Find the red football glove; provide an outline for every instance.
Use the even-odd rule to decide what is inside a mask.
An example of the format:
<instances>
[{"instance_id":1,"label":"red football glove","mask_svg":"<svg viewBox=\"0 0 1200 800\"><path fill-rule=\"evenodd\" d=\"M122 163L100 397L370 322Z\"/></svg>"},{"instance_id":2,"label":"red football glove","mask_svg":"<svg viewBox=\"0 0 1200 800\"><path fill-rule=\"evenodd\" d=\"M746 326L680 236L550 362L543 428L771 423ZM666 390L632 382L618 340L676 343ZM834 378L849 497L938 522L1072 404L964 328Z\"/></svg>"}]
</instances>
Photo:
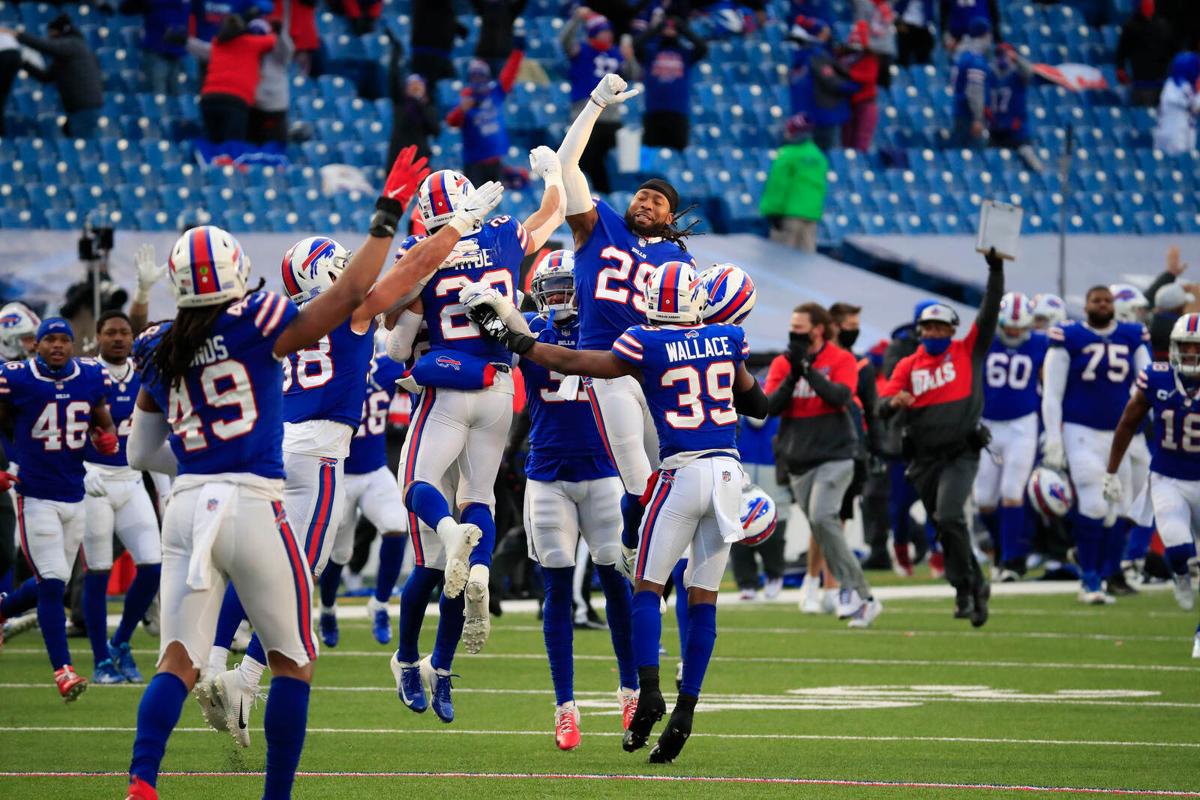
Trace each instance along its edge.
<instances>
[{"instance_id":1,"label":"red football glove","mask_svg":"<svg viewBox=\"0 0 1200 800\"><path fill-rule=\"evenodd\" d=\"M416 193L421 183L430 172L427 166L427 158L423 157L414 161L417 150L415 146L411 145L400 151L389 173L381 198L396 201L404 208Z\"/></svg>"},{"instance_id":2,"label":"red football glove","mask_svg":"<svg viewBox=\"0 0 1200 800\"><path fill-rule=\"evenodd\" d=\"M8 489L12 487L12 485L19 482L17 475L4 471L0 471L0 492L8 491Z\"/></svg>"},{"instance_id":3,"label":"red football glove","mask_svg":"<svg viewBox=\"0 0 1200 800\"><path fill-rule=\"evenodd\" d=\"M92 441L98 452L104 455L114 455L118 452L119 446L119 441L116 434L103 430L97 429L92 432Z\"/></svg>"}]
</instances>

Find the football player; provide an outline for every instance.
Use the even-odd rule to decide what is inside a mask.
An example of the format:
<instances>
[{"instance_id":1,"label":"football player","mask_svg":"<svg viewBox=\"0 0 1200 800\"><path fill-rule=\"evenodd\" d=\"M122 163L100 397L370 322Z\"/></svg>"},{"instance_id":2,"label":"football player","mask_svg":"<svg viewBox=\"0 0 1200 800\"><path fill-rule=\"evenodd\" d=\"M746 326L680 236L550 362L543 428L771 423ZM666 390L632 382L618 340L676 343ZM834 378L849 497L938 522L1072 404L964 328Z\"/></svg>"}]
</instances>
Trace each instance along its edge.
<instances>
[{"instance_id":1,"label":"football player","mask_svg":"<svg viewBox=\"0 0 1200 800\"><path fill-rule=\"evenodd\" d=\"M634 570L633 643L641 690L637 708L623 739L623 748L631 752L644 747L652 729L667 709L660 690L659 653L662 624L660 606L664 586L676 562L691 547L684 583L690 600L680 693L670 719L651 754L650 761L665 764L677 757L691 732L694 709L715 642L717 589L724 573L731 543L746 537L740 518L743 473L736 448L736 422L739 413L761 418L767 413L767 397L744 365L749 349L741 327L720 323L700 325L705 293L690 263L669 262L654 270L645 288L646 315L651 324L630 326L606 351L567 348L545 343L506 327L495 313L483 310L484 325L516 353L555 372L607 379L630 377L641 383L659 435L661 466L649 491Z\"/></svg>"},{"instance_id":2,"label":"football player","mask_svg":"<svg viewBox=\"0 0 1200 800\"><path fill-rule=\"evenodd\" d=\"M42 321L36 331L36 355L28 360L8 362L0 372L0 423L13 445L15 460L22 464L19 480L9 472L0 472L0 491L6 491L15 484L21 548L36 579L36 592L18 591L0 601L0 621L37 606L38 621L60 694L66 703L75 700L87 687L87 680L74 672L67 641L64 595L85 530L84 487L86 443L90 438L97 452L110 456L118 451L117 435L107 403L109 388L108 372L94 360L74 358L74 333L67 320L53 316Z\"/></svg>"},{"instance_id":3,"label":"football player","mask_svg":"<svg viewBox=\"0 0 1200 800\"><path fill-rule=\"evenodd\" d=\"M381 533L378 571L375 590L366 607L374 638L382 645L392 641L388 604L402 565L407 525L402 493L387 464L386 435L388 412L396 392L396 381L404 375L404 366L385 355L376 355L371 362L359 426L353 437L345 463L346 509L337 532L330 559L320 578L321 604L320 625L327 644L337 641L336 595L344 566L350 559L354 545L354 535L360 511Z\"/></svg>"},{"instance_id":4,"label":"football player","mask_svg":"<svg viewBox=\"0 0 1200 800\"><path fill-rule=\"evenodd\" d=\"M1054 470L1068 467L1079 497L1072 525L1082 577L1079 601L1088 604L1106 604L1114 601L1101 584L1111 555L1115 553L1117 563L1124 548L1124 527L1116 522L1126 511L1126 500L1131 497L1131 473L1127 462L1119 470L1120 479L1126 484L1122 502L1110 503L1103 494L1105 460L1111 447L1112 437L1136 377L1150 362L1147 333L1141 324L1114 320L1113 293L1105 286L1095 286L1087 292L1085 304L1086 322L1062 322L1049 330L1049 349L1045 361L1042 412L1045 435L1043 462Z\"/></svg>"},{"instance_id":5,"label":"football player","mask_svg":"<svg viewBox=\"0 0 1200 800\"><path fill-rule=\"evenodd\" d=\"M688 231L674 225L680 213L678 191L665 180L655 178L644 182L623 214L601 201L594 201L578 163L597 120L607 107L621 103L638 93L637 89L626 91L626 82L614 73L602 77L568 131L558 151L566 195L566 218L574 238L576 292L580 327L579 348L608 350L629 326L646 322L645 286L655 267L673 260L694 263L683 243ZM605 445L620 474L625 493L621 503L624 521L623 544L628 550L636 547L637 527L644 509L639 500L646 490L659 449L642 387L630 375L611 379L594 379L587 383L587 390ZM575 380L567 379L567 392Z\"/></svg>"},{"instance_id":6,"label":"football player","mask_svg":"<svg viewBox=\"0 0 1200 800\"><path fill-rule=\"evenodd\" d=\"M1147 414L1152 414L1156 446L1151 465L1150 490L1157 527L1165 549L1164 554L1173 574L1175 598L1182 609L1193 610L1195 595L1190 576L1189 563L1196 555L1194 533L1200 525L1200 356L1200 314L1185 314L1176 321L1171 332L1168 363L1156 362L1142 369L1113 436L1103 483L1104 498L1111 504L1120 504L1126 485L1120 475L1120 467L1130 442L1139 432ZM1193 645L1192 658L1200 658L1200 630L1198 626Z\"/></svg>"},{"instance_id":7,"label":"football player","mask_svg":"<svg viewBox=\"0 0 1200 800\"><path fill-rule=\"evenodd\" d=\"M573 750L580 743L580 722L573 691L573 640L572 608L577 546L581 536L592 556L606 599L606 613L620 677L618 697L623 713L623 726L627 728L637 704L637 671L634 665L630 621L631 587L615 566L621 557L620 545L622 485L601 441L586 393L576 388L572 396L564 397L559 392L563 376L527 359L522 364L530 415L529 452L525 466L526 484L524 514L530 555L541 567L545 590L543 632L556 696L555 739L560 750ZM531 290L539 312L526 317L532 335L544 342L574 349L578 334L572 252L560 249L545 255L532 277Z\"/></svg>"},{"instance_id":8,"label":"football player","mask_svg":"<svg viewBox=\"0 0 1200 800\"><path fill-rule=\"evenodd\" d=\"M35 313L22 303L13 301L0 309L0 359L7 361L23 360L33 355L36 348L36 333L41 320Z\"/></svg>"},{"instance_id":9,"label":"football player","mask_svg":"<svg viewBox=\"0 0 1200 800\"><path fill-rule=\"evenodd\" d=\"M264 724L267 741L265 798L289 797L304 738L313 665L317 650L311 628L312 579L301 536L290 527L284 505L282 358L323 338L365 305L375 314L390 306L445 259L463 231L472 227L500 200L500 186L484 186L440 232L412 250L372 287L402 215L404 187L391 177L377 205L368 236L337 281L298 310L286 297L263 291L247 291L248 262L235 238L211 225L187 231L177 242L168 265L179 308L175 320L143 333L148 353L128 447L131 467L179 473L164 522L160 653L157 673L147 687L139 707L128 799L157 798L155 786L167 739L179 718L184 700L208 660L226 579L239 586L239 597L261 641L273 673ZM230 727L246 725L245 693L234 706L217 680L204 705L225 711ZM161 448L169 436L171 452Z\"/></svg>"},{"instance_id":10,"label":"football player","mask_svg":"<svg viewBox=\"0 0 1200 800\"><path fill-rule=\"evenodd\" d=\"M98 362L107 370L110 383L109 409L118 433L119 450L107 456L90 445L85 448L86 465L84 510L86 521L83 549L87 573L84 579L83 597L84 617L96 664L92 683L106 684L143 681L128 644L131 636L158 593L161 564L161 548L158 518L140 472L129 467L124 447L131 429L134 403L142 381L131 353L134 333L129 319L121 310L103 312L97 321ZM113 561L113 534L117 535L137 566L136 576L126 592L121 620L111 639L107 638L107 589Z\"/></svg>"},{"instance_id":11,"label":"football player","mask_svg":"<svg viewBox=\"0 0 1200 800\"><path fill-rule=\"evenodd\" d=\"M28 358L34 352L36 331L41 319L22 303L13 301L0 309L0 363ZM5 593L13 590L13 570L16 554L16 516L14 492L0 492L0 601ZM5 439L1 442L5 451L0 462L5 464L4 468L15 474L17 470L11 442ZM0 615L0 646L7 634L12 635L16 633L17 621L6 621ZM35 597L37 583L28 581L20 590L29 598ZM35 615L29 615L26 624L35 619Z\"/></svg>"},{"instance_id":12,"label":"football player","mask_svg":"<svg viewBox=\"0 0 1200 800\"><path fill-rule=\"evenodd\" d=\"M997 334L984 361L984 402L982 420L991 432L991 443L981 458L974 486L975 501L996 545L998 568L995 579L1005 583L1018 580L1024 575L1030 540L1026 526L1025 489L1037 455L1039 392L1039 380L1048 345L1046 334L1033 330L1034 318L1031 300L1022 293L1010 292L1001 299Z\"/></svg>"},{"instance_id":13,"label":"football player","mask_svg":"<svg viewBox=\"0 0 1200 800\"><path fill-rule=\"evenodd\" d=\"M1067 316L1065 304L1057 295L1046 293L1040 293L1033 296L1031 301L1033 313L1033 330L1044 331L1057 324L1067 321Z\"/></svg>"}]
</instances>

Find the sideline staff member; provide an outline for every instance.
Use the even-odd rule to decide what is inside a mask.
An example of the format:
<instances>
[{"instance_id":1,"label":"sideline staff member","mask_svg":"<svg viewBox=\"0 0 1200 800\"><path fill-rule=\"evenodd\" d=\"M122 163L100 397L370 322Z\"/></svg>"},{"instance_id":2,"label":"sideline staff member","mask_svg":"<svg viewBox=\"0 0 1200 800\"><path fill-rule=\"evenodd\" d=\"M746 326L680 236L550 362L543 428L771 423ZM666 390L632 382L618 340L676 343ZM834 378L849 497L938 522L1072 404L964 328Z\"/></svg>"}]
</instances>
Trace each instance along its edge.
<instances>
[{"instance_id":1,"label":"sideline staff member","mask_svg":"<svg viewBox=\"0 0 1200 800\"><path fill-rule=\"evenodd\" d=\"M985 295L977 317L964 339L953 339L960 320L951 307L937 303L922 310L917 323L921 344L917 351L899 362L881 393L878 412L885 419L899 414L903 432L905 460L909 463L907 474L927 510L932 510L933 523L944 552L946 577L956 590L955 617L968 618L976 628L987 622L990 587L972 551L964 507L972 489L979 462L979 451L987 445L988 432L979 425L983 402L982 365L995 334L1001 297L1004 291L1003 262L993 249L986 255L989 271Z\"/></svg>"}]
</instances>

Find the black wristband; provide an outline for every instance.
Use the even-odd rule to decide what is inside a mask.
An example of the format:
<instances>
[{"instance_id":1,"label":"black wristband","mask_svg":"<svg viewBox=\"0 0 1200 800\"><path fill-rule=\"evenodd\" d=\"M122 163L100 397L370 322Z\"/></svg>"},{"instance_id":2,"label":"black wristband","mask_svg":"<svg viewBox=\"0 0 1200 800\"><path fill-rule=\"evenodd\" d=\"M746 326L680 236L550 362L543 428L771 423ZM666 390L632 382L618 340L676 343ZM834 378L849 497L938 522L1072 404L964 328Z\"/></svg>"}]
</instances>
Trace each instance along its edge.
<instances>
[{"instance_id":1,"label":"black wristband","mask_svg":"<svg viewBox=\"0 0 1200 800\"><path fill-rule=\"evenodd\" d=\"M537 341L535 338L519 332L511 332L504 344L512 352L518 355L524 355L529 352Z\"/></svg>"}]
</instances>

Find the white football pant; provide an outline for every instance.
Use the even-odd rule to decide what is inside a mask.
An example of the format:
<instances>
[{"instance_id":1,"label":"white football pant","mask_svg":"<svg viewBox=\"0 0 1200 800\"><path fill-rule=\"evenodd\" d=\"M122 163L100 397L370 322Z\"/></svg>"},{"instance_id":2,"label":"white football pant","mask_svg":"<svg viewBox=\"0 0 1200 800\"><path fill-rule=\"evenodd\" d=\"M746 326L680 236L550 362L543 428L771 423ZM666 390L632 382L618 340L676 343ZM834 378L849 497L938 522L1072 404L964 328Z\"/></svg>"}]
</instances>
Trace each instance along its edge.
<instances>
[{"instance_id":1,"label":"white football pant","mask_svg":"<svg viewBox=\"0 0 1200 800\"><path fill-rule=\"evenodd\" d=\"M619 557L622 526L621 501L623 490L620 478L610 477L580 482L527 480L524 502L524 519L530 558L544 567L561 568L575 566L578 541L581 535L591 553L592 561L598 565L615 565Z\"/></svg>"},{"instance_id":2,"label":"white football pant","mask_svg":"<svg viewBox=\"0 0 1200 800\"><path fill-rule=\"evenodd\" d=\"M617 468L626 493L640 496L646 491L653 472L659 462L659 444L656 430L646 402L641 384L630 375L612 379L591 379L587 384L587 392L602 440L611 459Z\"/></svg>"},{"instance_id":3,"label":"white football pant","mask_svg":"<svg viewBox=\"0 0 1200 800\"><path fill-rule=\"evenodd\" d=\"M1001 500L1022 500L1036 458L1038 437L1038 416L1036 412L1016 419L1003 421L981 420L991 431L992 439L987 449L980 453L980 462L974 486L975 503L981 508L990 509L997 507Z\"/></svg>"},{"instance_id":4,"label":"white football pant","mask_svg":"<svg viewBox=\"0 0 1200 800\"><path fill-rule=\"evenodd\" d=\"M1195 531L1200 530L1200 481L1187 481L1151 473L1149 479L1150 492L1156 525L1164 547L1184 545L1194 540Z\"/></svg>"},{"instance_id":5,"label":"white football pant","mask_svg":"<svg viewBox=\"0 0 1200 800\"><path fill-rule=\"evenodd\" d=\"M331 557L334 562L343 565L349 561L353 551L355 530L360 511L381 534L408 532L408 522L402 494L394 476L387 467L383 466L369 473L345 475L345 511L338 529Z\"/></svg>"},{"instance_id":6,"label":"white football pant","mask_svg":"<svg viewBox=\"0 0 1200 800\"><path fill-rule=\"evenodd\" d=\"M1095 519L1105 519L1109 513L1109 505L1103 496L1103 481L1107 471L1107 462L1114 432L1097 430L1077 423L1063 423L1063 443L1071 479L1076 488L1078 509L1083 515ZM1124 459L1117 473L1123 488L1122 499L1115 511L1118 516L1124 516L1132 499L1131 467L1128 459Z\"/></svg>"},{"instance_id":7,"label":"white football pant","mask_svg":"<svg viewBox=\"0 0 1200 800\"><path fill-rule=\"evenodd\" d=\"M27 497L17 494L16 501L19 541L37 580L56 579L66 582L70 580L73 566L85 533L85 513L83 501L72 503Z\"/></svg>"},{"instance_id":8,"label":"white football pant","mask_svg":"<svg viewBox=\"0 0 1200 800\"><path fill-rule=\"evenodd\" d=\"M152 501L145 487L140 472L106 478L104 482L106 495L101 497L86 496L83 502L86 521L83 549L86 567L90 570L99 571L111 570L113 563L113 535L116 534L137 565L153 565L162 561L159 525Z\"/></svg>"}]
</instances>

